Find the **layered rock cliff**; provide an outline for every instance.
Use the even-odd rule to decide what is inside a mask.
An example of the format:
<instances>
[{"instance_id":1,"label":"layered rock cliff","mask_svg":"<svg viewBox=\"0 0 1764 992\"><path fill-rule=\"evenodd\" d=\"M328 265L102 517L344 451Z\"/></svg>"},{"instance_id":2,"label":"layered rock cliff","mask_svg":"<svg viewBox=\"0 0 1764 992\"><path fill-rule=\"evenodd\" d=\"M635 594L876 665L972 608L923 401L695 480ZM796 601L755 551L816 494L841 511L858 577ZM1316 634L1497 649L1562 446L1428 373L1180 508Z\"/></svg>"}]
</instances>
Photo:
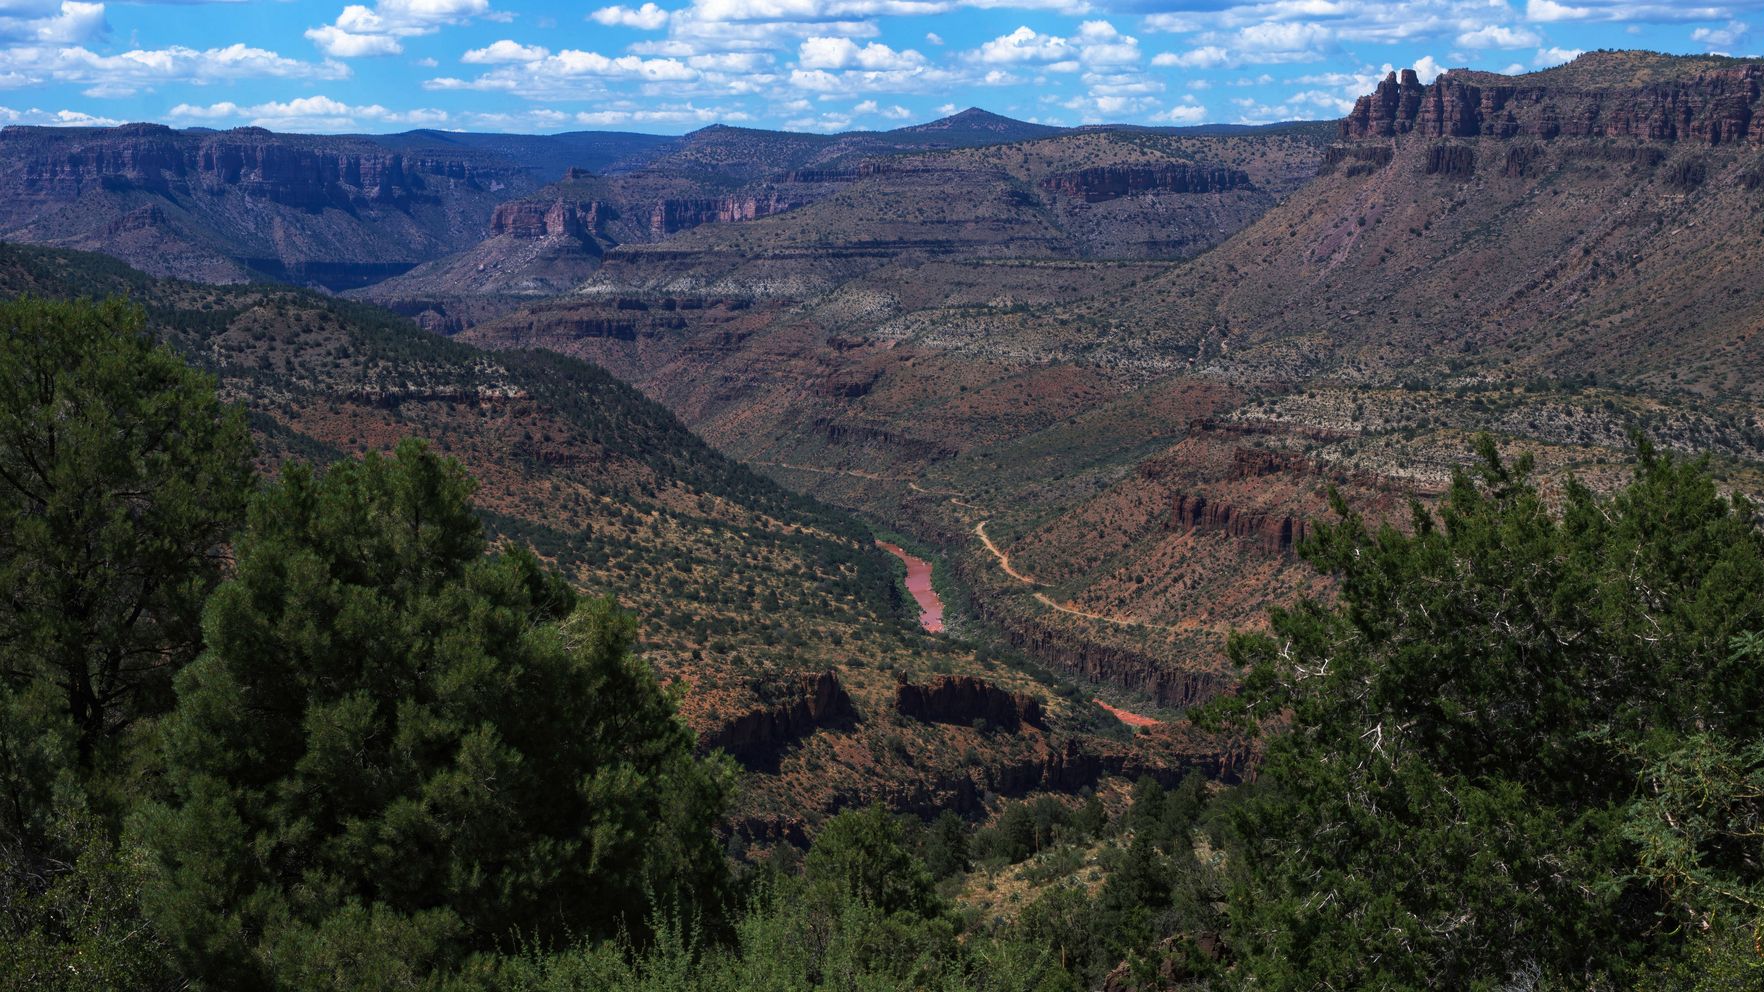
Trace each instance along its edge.
<instances>
[{"instance_id":1,"label":"layered rock cliff","mask_svg":"<svg viewBox=\"0 0 1764 992\"><path fill-rule=\"evenodd\" d=\"M761 764L774 757L780 748L821 728L843 725L857 719L857 713L851 699L833 671L829 670L816 675L804 675L783 689L776 701L744 711L703 736L699 745L706 750L722 749L747 765Z\"/></svg>"},{"instance_id":2,"label":"layered rock cliff","mask_svg":"<svg viewBox=\"0 0 1764 992\"><path fill-rule=\"evenodd\" d=\"M1185 193L1206 193L1253 188L1253 183L1244 171L1223 166L1182 163L1169 163L1155 166L1097 166L1048 178L1041 184L1051 191L1095 203L1139 193L1154 192Z\"/></svg>"},{"instance_id":3,"label":"layered rock cliff","mask_svg":"<svg viewBox=\"0 0 1764 992\"><path fill-rule=\"evenodd\" d=\"M970 676L944 676L928 685L903 682L897 686L896 708L899 713L910 718L931 722L970 724L978 721L991 728L1015 731L1025 724L1039 726L1044 723L1040 702L1026 693L1010 693L983 679Z\"/></svg>"},{"instance_id":4,"label":"layered rock cliff","mask_svg":"<svg viewBox=\"0 0 1764 992\"><path fill-rule=\"evenodd\" d=\"M132 186L154 192L184 194L230 188L247 197L308 210L406 202L421 197L438 198L434 180L450 180L482 190L519 181L521 170L481 162L433 157L409 160L402 154L350 139L322 139L277 135L259 128L243 128L216 134L190 134L154 124L134 124L105 130L62 133L58 129L10 127L0 133L0 148L6 149L11 183L25 196L74 200L94 187L116 191Z\"/></svg>"},{"instance_id":5,"label":"layered rock cliff","mask_svg":"<svg viewBox=\"0 0 1764 992\"><path fill-rule=\"evenodd\" d=\"M704 198L668 199L657 202L651 210L649 228L651 235L658 238L701 225L752 220L792 209L802 204L774 192L766 194Z\"/></svg>"},{"instance_id":6,"label":"layered rock cliff","mask_svg":"<svg viewBox=\"0 0 1764 992\"><path fill-rule=\"evenodd\" d=\"M557 236L570 237L586 241L600 233L602 225L617 212L600 201L574 201L555 199L551 200L522 200L499 204L492 214L488 232L493 237L505 235L521 239L533 239Z\"/></svg>"},{"instance_id":7,"label":"layered rock cliff","mask_svg":"<svg viewBox=\"0 0 1764 992\"><path fill-rule=\"evenodd\" d=\"M1343 140L1386 137L1414 133L1429 137L1598 138L1697 143L1711 146L1735 143L1764 144L1764 127L1757 123L1764 80L1764 66L1751 64L1699 72L1679 79L1634 86L1612 86L1588 89L1519 77L1505 83L1481 74L1453 71L1441 75L1430 85L1421 84L1413 69L1390 73L1372 94L1361 97L1339 128Z\"/></svg>"},{"instance_id":8,"label":"layered rock cliff","mask_svg":"<svg viewBox=\"0 0 1764 992\"><path fill-rule=\"evenodd\" d=\"M275 134L257 127L217 132L176 131L160 125L138 124L105 129L5 128L0 142L0 235L12 240L109 252L154 274L232 282L263 275L342 290L381 280L465 247L480 237L495 204L534 185L521 164L468 149L406 149L360 137Z\"/></svg>"},{"instance_id":9,"label":"layered rock cliff","mask_svg":"<svg viewBox=\"0 0 1764 992\"><path fill-rule=\"evenodd\" d=\"M1262 550L1272 553L1290 552L1308 533L1307 521L1291 515L1257 510L1241 511L1221 500L1198 494L1185 494L1177 497L1171 513L1171 526L1178 530L1202 529L1222 532L1232 538L1254 541Z\"/></svg>"},{"instance_id":10,"label":"layered rock cliff","mask_svg":"<svg viewBox=\"0 0 1764 992\"><path fill-rule=\"evenodd\" d=\"M1010 645L1082 682L1110 684L1147 695L1160 706L1182 708L1205 702L1235 686L1235 677L1219 669L1186 666L1133 649L1087 637L1082 631L1067 629L1052 622L1047 614L1022 612L1012 608L1009 598L977 595L971 604L981 619L995 626ZM982 579L960 560L955 562L958 578L972 586Z\"/></svg>"}]
</instances>

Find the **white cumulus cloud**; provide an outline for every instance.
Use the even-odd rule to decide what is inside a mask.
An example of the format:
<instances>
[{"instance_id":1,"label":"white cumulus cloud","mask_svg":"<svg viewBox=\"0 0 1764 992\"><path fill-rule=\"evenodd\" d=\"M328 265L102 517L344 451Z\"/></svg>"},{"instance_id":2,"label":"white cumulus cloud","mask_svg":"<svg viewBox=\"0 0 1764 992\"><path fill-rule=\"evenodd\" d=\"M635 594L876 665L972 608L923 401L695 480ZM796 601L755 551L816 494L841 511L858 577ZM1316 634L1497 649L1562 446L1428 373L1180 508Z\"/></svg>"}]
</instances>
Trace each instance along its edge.
<instances>
[{"instance_id":1,"label":"white cumulus cloud","mask_svg":"<svg viewBox=\"0 0 1764 992\"><path fill-rule=\"evenodd\" d=\"M503 63L473 79L446 77L430 79L423 83L424 88L437 91L472 90L510 93L535 99L585 99L601 96L608 82L630 82L650 84L683 83L701 79L702 71L675 58L646 58L636 55L610 56L590 51L567 49L530 59L502 59ZM504 49L505 54L514 55L514 49ZM481 61L490 61L488 53ZM522 54L533 54L523 48Z\"/></svg>"},{"instance_id":2,"label":"white cumulus cloud","mask_svg":"<svg viewBox=\"0 0 1764 992\"><path fill-rule=\"evenodd\" d=\"M1536 22L1605 21L1677 22L1718 20L1729 15L1729 7L1654 0L1650 2L1636 2L1629 0L1526 0L1526 18Z\"/></svg>"},{"instance_id":3,"label":"white cumulus cloud","mask_svg":"<svg viewBox=\"0 0 1764 992\"><path fill-rule=\"evenodd\" d=\"M1539 48L1532 63L1539 68L1545 68L1569 62L1583 54L1583 50L1558 47Z\"/></svg>"},{"instance_id":4,"label":"white cumulus cloud","mask_svg":"<svg viewBox=\"0 0 1764 992\"><path fill-rule=\"evenodd\" d=\"M373 8L353 3L345 7L333 23L306 30L304 35L328 55L346 58L392 55L403 53L402 38L434 33L443 26L465 23L475 17L494 17L487 0L379 0Z\"/></svg>"},{"instance_id":5,"label":"white cumulus cloud","mask_svg":"<svg viewBox=\"0 0 1764 992\"><path fill-rule=\"evenodd\" d=\"M1744 42L1749 34L1749 27L1746 23L1736 20L1728 22L1725 26L1718 28L1699 27L1692 31L1691 39L1713 52L1729 52Z\"/></svg>"},{"instance_id":6,"label":"white cumulus cloud","mask_svg":"<svg viewBox=\"0 0 1764 992\"><path fill-rule=\"evenodd\" d=\"M987 63L1050 62L1075 57L1076 49L1066 38L1040 34L1026 26L1020 26L1015 31L983 43L978 52L980 60Z\"/></svg>"},{"instance_id":7,"label":"white cumulus cloud","mask_svg":"<svg viewBox=\"0 0 1764 992\"><path fill-rule=\"evenodd\" d=\"M657 30L666 25L669 19L669 13L652 2L647 2L636 8L619 5L600 8L589 15L594 21L607 26L619 26L645 30Z\"/></svg>"},{"instance_id":8,"label":"white cumulus cloud","mask_svg":"<svg viewBox=\"0 0 1764 992\"><path fill-rule=\"evenodd\" d=\"M1225 49L1219 46L1207 45L1179 53L1166 52L1157 54L1152 60L1153 66L1198 69L1216 68L1231 63L1231 57Z\"/></svg>"},{"instance_id":9,"label":"white cumulus cloud","mask_svg":"<svg viewBox=\"0 0 1764 992\"><path fill-rule=\"evenodd\" d=\"M1206 107L1190 97L1185 100L1151 116L1154 121L1185 126L1199 124L1207 119L1208 112Z\"/></svg>"},{"instance_id":10,"label":"white cumulus cloud","mask_svg":"<svg viewBox=\"0 0 1764 992\"><path fill-rule=\"evenodd\" d=\"M404 125L422 127L446 124L450 119L446 111L427 108L396 112L378 104L353 105L322 95L248 105L225 101L207 105L179 104L169 112L168 117L175 121L239 121L276 130L313 131L340 131L353 129L368 123Z\"/></svg>"},{"instance_id":11,"label":"white cumulus cloud","mask_svg":"<svg viewBox=\"0 0 1764 992\"><path fill-rule=\"evenodd\" d=\"M910 70L927 64L926 57L914 50L897 51L884 44L872 42L861 47L847 37L812 37L804 40L799 47L798 66L807 69L826 69L841 70L851 68L874 70Z\"/></svg>"},{"instance_id":12,"label":"white cumulus cloud","mask_svg":"<svg viewBox=\"0 0 1764 992\"><path fill-rule=\"evenodd\" d=\"M1501 25L1488 25L1460 33L1457 39L1459 45L1474 49L1490 49L1509 50L1533 47L1539 45L1542 39L1535 31L1526 28Z\"/></svg>"},{"instance_id":13,"label":"white cumulus cloud","mask_svg":"<svg viewBox=\"0 0 1764 992\"><path fill-rule=\"evenodd\" d=\"M461 56L461 61L470 64L496 64L534 62L549 56L549 51L541 46L523 45L511 40L503 39L483 48L469 50Z\"/></svg>"},{"instance_id":14,"label":"white cumulus cloud","mask_svg":"<svg viewBox=\"0 0 1764 992\"><path fill-rule=\"evenodd\" d=\"M0 49L0 73L21 85L60 83L86 85L90 96L117 96L130 94L141 88L171 83L203 84L249 78L343 79L350 75L347 65L332 60L316 63L286 58L274 52L241 44L201 50L178 46L160 49L134 49L111 55L103 55L81 46L23 46Z\"/></svg>"},{"instance_id":15,"label":"white cumulus cloud","mask_svg":"<svg viewBox=\"0 0 1764 992\"><path fill-rule=\"evenodd\" d=\"M108 30L104 4L66 0L56 3L34 2L30 0L6 0L0 3L0 41L16 41L50 44L82 43L102 35Z\"/></svg>"}]
</instances>

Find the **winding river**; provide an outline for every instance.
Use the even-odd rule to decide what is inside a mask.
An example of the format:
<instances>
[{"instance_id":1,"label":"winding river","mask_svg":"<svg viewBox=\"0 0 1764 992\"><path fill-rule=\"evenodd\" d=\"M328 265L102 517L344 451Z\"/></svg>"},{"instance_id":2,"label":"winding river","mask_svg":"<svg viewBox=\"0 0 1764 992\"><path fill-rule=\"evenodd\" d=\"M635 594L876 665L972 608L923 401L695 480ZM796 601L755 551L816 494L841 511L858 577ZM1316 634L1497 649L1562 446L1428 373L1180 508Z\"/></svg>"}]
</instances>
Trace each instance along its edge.
<instances>
[{"instance_id":1,"label":"winding river","mask_svg":"<svg viewBox=\"0 0 1764 992\"><path fill-rule=\"evenodd\" d=\"M876 541L876 546L901 560L907 567L907 589L920 607L920 622L925 631L939 634L943 629L943 604L932 585L932 567L930 563L909 553L899 546L888 542ZM1122 709L1097 698L1093 702L1125 724L1139 729L1159 726L1161 721ZM1007 558L995 549L1006 571L1026 582L1034 582L1011 571ZM977 532L989 547L994 547L985 535L983 523Z\"/></svg>"},{"instance_id":2,"label":"winding river","mask_svg":"<svg viewBox=\"0 0 1764 992\"><path fill-rule=\"evenodd\" d=\"M898 558L906 565L907 571L906 587L920 607L920 623L925 630L932 633L940 633L943 629L943 604L932 586L932 566L927 562L909 553L902 548L892 543L877 541L877 546Z\"/></svg>"}]
</instances>

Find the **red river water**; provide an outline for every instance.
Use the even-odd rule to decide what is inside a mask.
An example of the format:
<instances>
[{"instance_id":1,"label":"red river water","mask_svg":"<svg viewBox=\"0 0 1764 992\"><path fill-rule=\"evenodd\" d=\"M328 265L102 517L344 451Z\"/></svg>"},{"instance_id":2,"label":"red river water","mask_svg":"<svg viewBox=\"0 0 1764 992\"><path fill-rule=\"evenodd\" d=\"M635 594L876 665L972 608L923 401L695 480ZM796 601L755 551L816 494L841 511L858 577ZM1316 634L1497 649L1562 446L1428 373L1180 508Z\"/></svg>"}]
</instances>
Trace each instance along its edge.
<instances>
[{"instance_id":1,"label":"red river water","mask_svg":"<svg viewBox=\"0 0 1764 992\"><path fill-rule=\"evenodd\" d=\"M927 632L937 633L943 630L943 604L933 588L931 579L932 569L930 563L912 555L899 546L887 542L877 541L877 546L900 559L907 567L907 589L920 607L920 623Z\"/></svg>"}]
</instances>

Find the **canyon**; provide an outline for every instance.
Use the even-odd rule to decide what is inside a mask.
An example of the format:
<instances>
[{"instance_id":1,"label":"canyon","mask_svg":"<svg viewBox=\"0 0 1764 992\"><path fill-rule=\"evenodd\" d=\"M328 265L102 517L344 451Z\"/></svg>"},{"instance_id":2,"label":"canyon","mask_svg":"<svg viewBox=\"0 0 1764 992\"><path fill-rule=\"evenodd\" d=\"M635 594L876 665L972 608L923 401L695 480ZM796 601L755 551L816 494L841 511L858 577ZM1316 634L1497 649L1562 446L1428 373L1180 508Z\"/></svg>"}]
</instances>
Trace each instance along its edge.
<instances>
[{"instance_id":1,"label":"canyon","mask_svg":"<svg viewBox=\"0 0 1764 992\"><path fill-rule=\"evenodd\" d=\"M1760 303L1755 255L1732 240L1732 217L1757 215L1750 121L1757 66L1596 52L1568 66L1512 79L1454 70L1425 86L1413 73L1395 72L1339 123L1235 137L1071 135L901 157L879 167L796 175L839 191L781 214L613 250L574 293L466 328L464 338L488 347L546 347L592 360L637 384L717 445L797 490L866 515L937 550L980 628L1065 676L1143 694L1167 716L1232 688L1226 634L1261 624L1265 606L1328 592L1297 550L1339 506L1403 526L1411 499L1432 500L1468 461L1471 435L1487 428L1550 474L1616 479L1634 425L1672 448L1731 452L1737 484L1756 484L1761 436L1748 398L1758 351L1743 323ZM981 180L993 168L1043 200L1047 218L1031 224ZM1187 216L1227 236L1202 251L1168 251ZM1089 261L1093 246L1125 244L1131 231L1143 260ZM1155 216L1161 237L1140 238L1136 225ZM1243 220L1218 222L1245 195Z\"/></svg>"},{"instance_id":2,"label":"canyon","mask_svg":"<svg viewBox=\"0 0 1764 992\"><path fill-rule=\"evenodd\" d=\"M239 391L299 395L299 418L266 404L280 439L381 440L413 425L480 439L461 445L497 492L501 525L652 617L645 657L686 689L681 708L703 744L733 754L751 777L740 820L752 838L798 836L815 815L877 798L907 810L981 809L987 796L1092 786L1111 774L1176 779L1189 767L1232 781L1253 775L1253 748L1196 731L1183 711L1236 689L1230 634L1265 626L1268 607L1330 597L1332 580L1304 561L1304 545L1342 515L1401 530L1474 465L1472 439L1485 431L1557 489L1573 477L1601 489L1625 478L1635 431L1671 452L1708 452L1731 490L1764 493L1763 263L1752 241L1764 216L1759 64L1742 60L1596 51L1564 66L1511 78L1453 69L1424 84L1412 70L1393 71L1342 120L1210 134L1168 129L1050 129L970 112L928 128L864 135L790 135L719 126L635 149L615 142L590 166L534 175L494 148L238 134L129 129L61 135L6 131L18 200L0 212L0 235L110 251L220 283L264 270L325 285L413 320L444 353L386 362L344 385L304 336L251 340L261 306L229 303L224 371ZM187 233L248 203L286 218L283 255L248 243L223 251ZM582 368L640 389L653 411L593 427L558 423L540 401L585 411L612 394ZM797 498L900 538L886 543L782 501ZM625 439L685 453L661 465L638 457ZM520 374L435 376L449 362ZM718 469L685 476L685 465L714 453ZM697 436L652 432L663 415ZM734 616L767 618L737 634Z\"/></svg>"}]
</instances>

